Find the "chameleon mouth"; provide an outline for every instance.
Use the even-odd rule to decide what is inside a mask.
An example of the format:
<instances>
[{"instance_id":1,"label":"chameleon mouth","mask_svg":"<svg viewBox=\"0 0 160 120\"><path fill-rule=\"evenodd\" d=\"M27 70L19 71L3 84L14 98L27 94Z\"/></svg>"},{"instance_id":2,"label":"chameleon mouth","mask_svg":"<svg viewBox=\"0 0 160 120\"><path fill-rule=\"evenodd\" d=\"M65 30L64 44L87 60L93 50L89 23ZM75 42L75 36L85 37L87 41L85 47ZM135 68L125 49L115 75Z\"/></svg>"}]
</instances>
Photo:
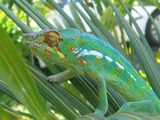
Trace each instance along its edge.
<instances>
[{"instance_id":1,"label":"chameleon mouth","mask_svg":"<svg viewBox=\"0 0 160 120\"><path fill-rule=\"evenodd\" d=\"M62 53L58 51L54 51L52 48L48 47L46 47L44 51L44 54L45 52L47 56L47 53L50 57L53 53L55 53L60 57L58 58L64 59L65 57ZM42 44L34 41L26 40L25 39L25 44L28 45L33 45L36 49L33 50L35 50L39 48L44 45Z\"/></svg>"},{"instance_id":2,"label":"chameleon mouth","mask_svg":"<svg viewBox=\"0 0 160 120\"><path fill-rule=\"evenodd\" d=\"M46 33L54 30L49 30L46 29L36 32L23 34L23 35L25 39L24 43L27 45L32 45L36 47L40 47L43 46L41 42L37 42L35 41L38 36L42 36Z\"/></svg>"},{"instance_id":3,"label":"chameleon mouth","mask_svg":"<svg viewBox=\"0 0 160 120\"><path fill-rule=\"evenodd\" d=\"M42 45L42 44L34 41L26 40L25 41L26 46L27 44L36 46L37 47L41 47Z\"/></svg>"}]
</instances>

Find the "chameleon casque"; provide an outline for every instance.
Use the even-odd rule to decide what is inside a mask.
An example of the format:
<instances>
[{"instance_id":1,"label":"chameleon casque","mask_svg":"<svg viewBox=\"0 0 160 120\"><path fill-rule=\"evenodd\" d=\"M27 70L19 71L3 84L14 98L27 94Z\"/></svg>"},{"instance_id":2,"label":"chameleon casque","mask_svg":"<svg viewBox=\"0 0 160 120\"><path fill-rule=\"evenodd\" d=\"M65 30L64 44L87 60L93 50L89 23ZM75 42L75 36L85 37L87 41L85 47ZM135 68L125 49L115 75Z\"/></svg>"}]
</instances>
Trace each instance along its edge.
<instances>
[{"instance_id":1,"label":"chameleon casque","mask_svg":"<svg viewBox=\"0 0 160 120\"><path fill-rule=\"evenodd\" d=\"M121 107L119 111L132 111L152 116L155 115L160 114L160 100L152 90L146 84L139 74L125 58L115 49L98 38L90 34L84 33L80 33L80 31L76 29L70 28L72 29L66 29L57 31L53 30L43 30L39 32L33 33L24 34L25 43L33 52L42 57L54 63L65 67L67 70L63 72L56 75L50 76L49 75L48 80L54 82L59 81L63 79L72 77L78 75L87 75L96 81L99 87L99 105L96 109L94 113L98 115L103 116L106 112L108 108L108 103L106 85L110 86L115 90L125 97L128 102Z\"/></svg>"}]
</instances>

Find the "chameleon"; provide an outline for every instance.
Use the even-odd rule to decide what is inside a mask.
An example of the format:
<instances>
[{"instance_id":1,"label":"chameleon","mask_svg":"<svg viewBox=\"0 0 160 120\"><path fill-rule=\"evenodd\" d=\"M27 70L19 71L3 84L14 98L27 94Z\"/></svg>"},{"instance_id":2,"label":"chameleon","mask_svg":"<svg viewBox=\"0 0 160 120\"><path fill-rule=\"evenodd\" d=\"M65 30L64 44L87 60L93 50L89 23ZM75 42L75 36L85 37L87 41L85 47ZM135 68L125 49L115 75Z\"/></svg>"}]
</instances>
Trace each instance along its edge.
<instances>
[{"instance_id":1,"label":"chameleon","mask_svg":"<svg viewBox=\"0 0 160 120\"><path fill-rule=\"evenodd\" d=\"M41 57L46 59L54 64L57 64L68 69L56 75L49 76L47 79L51 82L55 82L70 78L79 75L86 75L88 76L97 82L98 86L99 100L99 104L97 108L95 108L94 114L101 116L105 114L108 109L108 102L106 85L112 87L116 91L122 95L127 101L118 111L119 112L131 111L141 113L152 116L160 114L160 101L156 94L152 90L146 83L143 79L127 59L121 55L119 51L114 48L109 44L105 42L93 35L86 33L81 33L78 29L72 28L60 30L44 30L37 32L24 34L25 41L24 42L28 48L30 48L33 52Z\"/></svg>"}]
</instances>

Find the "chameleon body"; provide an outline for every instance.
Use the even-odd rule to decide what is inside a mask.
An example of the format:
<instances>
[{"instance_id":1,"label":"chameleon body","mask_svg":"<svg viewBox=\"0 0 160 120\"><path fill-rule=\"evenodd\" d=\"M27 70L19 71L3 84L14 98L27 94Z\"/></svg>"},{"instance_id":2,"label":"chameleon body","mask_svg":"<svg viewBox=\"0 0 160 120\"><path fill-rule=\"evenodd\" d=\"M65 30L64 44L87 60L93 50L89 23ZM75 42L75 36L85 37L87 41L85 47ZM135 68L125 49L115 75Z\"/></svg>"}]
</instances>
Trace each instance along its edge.
<instances>
[{"instance_id":1,"label":"chameleon body","mask_svg":"<svg viewBox=\"0 0 160 120\"><path fill-rule=\"evenodd\" d=\"M85 33L81 33L76 29L67 29L63 30L56 31L52 30L42 31L41 32L25 34L25 43L33 52L54 63L63 66L69 70L63 73L68 74L68 78L72 76L79 75L87 75L94 79L98 83L99 87L99 105L94 114L103 115L106 113L108 105L106 90L106 84L111 87L125 97L128 102L121 107L119 111L132 111L140 113L144 113L151 116L160 113L160 100L156 95L146 84L139 74L125 58L115 49L98 38L90 34ZM54 76L47 79L57 81L59 80L54 80ZM63 72L60 76L62 76Z\"/></svg>"}]
</instances>

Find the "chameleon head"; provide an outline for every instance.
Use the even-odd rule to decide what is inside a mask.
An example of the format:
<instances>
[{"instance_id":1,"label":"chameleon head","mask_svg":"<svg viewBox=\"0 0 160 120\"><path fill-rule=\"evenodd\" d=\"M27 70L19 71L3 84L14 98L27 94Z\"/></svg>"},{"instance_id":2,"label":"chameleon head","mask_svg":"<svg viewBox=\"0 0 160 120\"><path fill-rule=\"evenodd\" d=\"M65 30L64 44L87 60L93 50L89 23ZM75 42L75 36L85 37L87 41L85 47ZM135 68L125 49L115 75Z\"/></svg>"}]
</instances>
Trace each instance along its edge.
<instances>
[{"instance_id":1,"label":"chameleon head","mask_svg":"<svg viewBox=\"0 0 160 120\"><path fill-rule=\"evenodd\" d=\"M41 57L45 58L50 61L55 61L52 59L57 58L56 59L60 58L60 59L64 57L62 53L61 53L59 49L59 45L58 44L63 41L62 37L61 36L57 31L51 30L41 30L43 31L32 33L28 33L23 35L25 39L25 41L24 41L27 47L29 47L32 51L40 56L43 56ZM54 58L53 57L54 54Z\"/></svg>"},{"instance_id":2,"label":"chameleon head","mask_svg":"<svg viewBox=\"0 0 160 120\"><path fill-rule=\"evenodd\" d=\"M80 35L80 31L76 29L72 28L68 29L66 29L57 31L53 30L43 30L38 32L32 33L30 33L24 34L25 41L24 41L27 47L29 47L33 52L37 54L43 58L45 58L50 61L59 64L60 62L60 64L64 63L66 61L70 62L75 59L75 54L76 53L72 52L78 48L79 48L79 39L76 38ZM63 59L63 62L62 61Z\"/></svg>"}]
</instances>

